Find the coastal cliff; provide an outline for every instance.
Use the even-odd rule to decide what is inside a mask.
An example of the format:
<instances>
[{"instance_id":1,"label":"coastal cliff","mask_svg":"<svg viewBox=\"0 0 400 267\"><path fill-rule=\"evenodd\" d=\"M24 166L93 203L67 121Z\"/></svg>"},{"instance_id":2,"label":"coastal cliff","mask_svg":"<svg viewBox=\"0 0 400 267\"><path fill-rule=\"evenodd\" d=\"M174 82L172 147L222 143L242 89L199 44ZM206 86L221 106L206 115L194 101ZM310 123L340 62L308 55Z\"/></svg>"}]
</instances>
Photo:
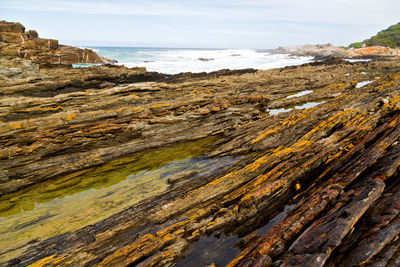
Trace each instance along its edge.
<instances>
[{"instance_id":1,"label":"coastal cliff","mask_svg":"<svg viewBox=\"0 0 400 267\"><path fill-rule=\"evenodd\" d=\"M367 62L349 62L336 57L319 62L270 70L224 70L208 73L184 73L175 75L147 72L145 68L128 68L121 66L105 65L74 69L68 64L41 64L62 50L54 41L44 41L18 23L3 23L1 39L13 40L2 47L23 47L17 37L47 45L34 57L9 54L0 59L0 265L9 266L322 266L400 266L400 173L400 59L396 56L378 58Z\"/></svg>"},{"instance_id":2,"label":"coastal cliff","mask_svg":"<svg viewBox=\"0 0 400 267\"><path fill-rule=\"evenodd\" d=\"M25 31L25 27L19 23L0 21L0 56L17 57L29 60L38 63L110 63L112 60L100 57L91 49L82 49L70 46L63 45L59 45L58 40L39 38L38 33L34 30Z\"/></svg>"}]
</instances>

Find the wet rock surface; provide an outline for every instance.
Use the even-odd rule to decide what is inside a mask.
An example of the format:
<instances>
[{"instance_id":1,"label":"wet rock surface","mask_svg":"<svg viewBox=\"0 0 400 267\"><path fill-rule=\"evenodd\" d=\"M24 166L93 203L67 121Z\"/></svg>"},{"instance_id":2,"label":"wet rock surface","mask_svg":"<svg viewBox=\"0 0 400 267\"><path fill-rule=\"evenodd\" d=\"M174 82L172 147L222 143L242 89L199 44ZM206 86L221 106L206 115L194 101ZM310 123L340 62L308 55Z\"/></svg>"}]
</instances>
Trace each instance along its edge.
<instances>
[{"instance_id":1,"label":"wet rock surface","mask_svg":"<svg viewBox=\"0 0 400 267\"><path fill-rule=\"evenodd\" d=\"M17 193L67 175L58 186L68 185L68 177L76 177L75 172L86 170L134 153L209 136L219 136L209 142L212 147L202 157L240 157L236 162L209 173L190 170L165 180L170 186L164 191L147 197L115 214L79 229L44 238L32 239L22 246L21 252L9 251L0 256L2 265L23 266L31 264L35 266L157 266L180 265L205 266L214 263L235 266L395 266L399 261L399 220L400 112L400 62L396 59L351 63L339 59L265 71L245 70L195 74L166 75L146 72L143 68L130 69L112 66L98 66L82 69L73 69L69 66L48 66L18 59L13 60L3 59L0 63L5 66L0 82L0 190L2 211L12 210ZM194 251L211 255L199 255L191 262ZM358 88L358 82L375 81ZM276 109L285 111L273 115ZM310 108L307 103L318 103Z\"/></svg>"}]
</instances>

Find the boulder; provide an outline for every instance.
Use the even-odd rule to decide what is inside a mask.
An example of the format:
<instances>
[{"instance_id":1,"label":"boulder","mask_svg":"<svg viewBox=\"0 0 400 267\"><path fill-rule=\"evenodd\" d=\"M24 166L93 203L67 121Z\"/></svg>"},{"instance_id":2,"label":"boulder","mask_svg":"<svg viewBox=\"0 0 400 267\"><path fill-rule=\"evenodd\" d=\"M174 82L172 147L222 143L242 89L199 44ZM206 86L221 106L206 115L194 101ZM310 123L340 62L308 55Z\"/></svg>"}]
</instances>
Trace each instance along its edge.
<instances>
[{"instance_id":1,"label":"boulder","mask_svg":"<svg viewBox=\"0 0 400 267\"><path fill-rule=\"evenodd\" d=\"M38 34L37 31L33 30L28 30L26 33L28 39L33 39L38 38Z\"/></svg>"},{"instance_id":2,"label":"boulder","mask_svg":"<svg viewBox=\"0 0 400 267\"><path fill-rule=\"evenodd\" d=\"M206 61L204 62L208 61L215 60L211 58L209 59L210 58L205 58L201 57L197 59L200 61Z\"/></svg>"},{"instance_id":3,"label":"boulder","mask_svg":"<svg viewBox=\"0 0 400 267\"><path fill-rule=\"evenodd\" d=\"M25 32L25 28L21 23L17 22L7 22L3 20L1 21L0 22L0 32L10 32L23 33Z\"/></svg>"}]
</instances>

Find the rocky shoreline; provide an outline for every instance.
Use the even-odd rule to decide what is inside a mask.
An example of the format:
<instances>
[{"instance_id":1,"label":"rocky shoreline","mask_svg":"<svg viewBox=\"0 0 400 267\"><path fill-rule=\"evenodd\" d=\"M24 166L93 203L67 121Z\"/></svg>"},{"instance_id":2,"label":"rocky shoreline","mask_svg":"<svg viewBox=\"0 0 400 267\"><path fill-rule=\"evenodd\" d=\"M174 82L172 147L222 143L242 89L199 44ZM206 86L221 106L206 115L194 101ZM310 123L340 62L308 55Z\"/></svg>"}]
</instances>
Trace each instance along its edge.
<instances>
[{"instance_id":1,"label":"rocky shoreline","mask_svg":"<svg viewBox=\"0 0 400 267\"><path fill-rule=\"evenodd\" d=\"M0 225L19 234L14 238L22 241L7 241L11 233L0 231L0 265L9 266L177 266L203 266L212 264L234 266L399 266L400 250L398 238L400 231L399 179L400 153L400 59L396 56L377 58L369 62L348 62L338 58L296 66L262 71L249 69L234 71L224 70L211 73L168 75L148 72L144 69L105 65L74 69L69 64L44 64L8 55L0 57L1 70L0 77ZM170 175L160 191L147 195L125 208L99 219L85 210L81 214L94 217L83 228L79 223L67 230L52 234L38 226L37 232L21 233L17 231L54 219L48 214L13 225L5 225L10 214L19 222L19 200L29 204L30 198L25 197L33 192L43 199L22 210L32 210L37 203L44 203L46 193L56 202L81 190L106 188L111 182L100 183L101 175L112 170L114 176L128 168L125 163L137 161L153 170L169 164L176 153L188 158L197 157L191 163L207 159L222 159L212 171L188 171ZM119 205L114 198L103 205ZM127 177L117 177L118 183ZM96 174L89 179L85 175Z\"/></svg>"},{"instance_id":2,"label":"rocky shoreline","mask_svg":"<svg viewBox=\"0 0 400 267\"><path fill-rule=\"evenodd\" d=\"M331 44L323 44L321 45L305 45L295 46L281 47L267 51L272 53L285 54L289 54L295 56L313 56L317 60L324 60L333 57L338 57L344 59L371 59L379 57L400 57L400 50L386 47L379 46L365 47L356 49L350 48L338 47Z\"/></svg>"}]
</instances>

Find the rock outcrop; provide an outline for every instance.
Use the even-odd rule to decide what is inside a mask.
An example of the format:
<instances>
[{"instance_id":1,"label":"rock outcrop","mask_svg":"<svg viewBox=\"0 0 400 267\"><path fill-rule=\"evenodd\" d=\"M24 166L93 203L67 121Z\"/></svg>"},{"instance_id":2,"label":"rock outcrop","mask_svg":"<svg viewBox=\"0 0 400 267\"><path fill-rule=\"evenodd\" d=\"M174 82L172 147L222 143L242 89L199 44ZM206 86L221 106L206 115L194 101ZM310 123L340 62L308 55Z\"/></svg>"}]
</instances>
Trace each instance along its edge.
<instances>
[{"instance_id":1,"label":"rock outcrop","mask_svg":"<svg viewBox=\"0 0 400 267\"><path fill-rule=\"evenodd\" d=\"M38 63L110 63L115 61L100 57L91 49L82 49L70 46L60 45L57 40L40 38L37 32L33 30L25 31L25 27L19 23L0 21L0 56L11 58L17 57L29 60Z\"/></svg>"},{"instance_id":2,"label":"rock outcrop","mask_svg":"<svg viewBox=\"0 0 400 267\"><path fill-rule=\"evenodd\" d=\"M296 56L312 56L318 59L322 59L330 57L336 57L352 59L366 58L385 57L396 57L400 56L400 50L386 47L378 46L359 48L358 49L338 47L331 44L325 44L321 45L306 45L296 46L280 47L276 49L269 50L267 51L273 53L277 53L290 54Z\"/></svg>"},{"instance_id":3,"label":"rock outcrop","mask_svg":"<svg viewBox=\"0 0 400 267\"><path fill-rule=\"evenodd\" d=\"M131 69L107 65L75 70L67 66L44 66L18 59L0 61L7 67L0 82L0 179L1 211L6 212L14 207L19 198L33 186L39 194L74 185L79 175L87 170L132 153L209 136L219 136L204 157L238 157L236 163L195 179L197 172L188 172L168 179L171 187L112 215L81 228L72 228L49 238L42 239L43 229L35 236L26 235L23 244L13 243L0 248L0 263L15 266L25 266L33 263L37 266L187 266L216 264L233 266L397 266L399 261L400 249L397 236L400 232L399 222L400 110L400 62L396 59L382 61L350 63L339 59L265 71L246 70L196 74L165 75L147 72L142 68ZM52 216L46 215L16 226L15 230L38 224ZM114 164L114 168L123 167L122 159ZM207 248L216 253L204 254ZM55 183L40 186L48 180ZM375 82L360 86L365 81Z\"/></svg>"},{"instance_id":4,"label":"rock outcrop","mask_svg":"<svg viewBox=\"0 0 400 267\"><path fill-rule=\"evenodd\" d=\"M322 57L327 56L331 56L346 57L345 50L345 49L338 47L335 46L331 44L323 44L319 45L309 45L291 46L279 47L275 49L268 50L268 52L283 54L289 54L297 56L317 56Z\"/></svg>"}]
</instances>

